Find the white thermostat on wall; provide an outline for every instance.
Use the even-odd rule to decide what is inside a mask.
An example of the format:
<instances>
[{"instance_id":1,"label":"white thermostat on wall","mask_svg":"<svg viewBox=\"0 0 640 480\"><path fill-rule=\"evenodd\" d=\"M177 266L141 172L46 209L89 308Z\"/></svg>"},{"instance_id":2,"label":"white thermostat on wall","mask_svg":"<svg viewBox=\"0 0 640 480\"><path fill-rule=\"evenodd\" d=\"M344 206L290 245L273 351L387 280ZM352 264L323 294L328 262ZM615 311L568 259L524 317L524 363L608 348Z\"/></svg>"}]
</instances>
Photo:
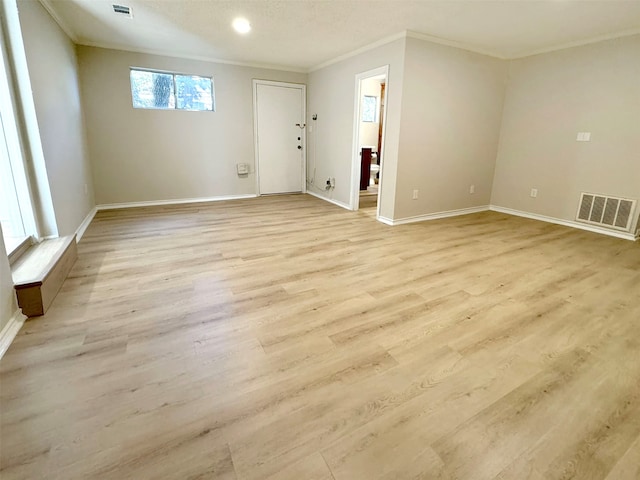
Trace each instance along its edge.
<instances>
[{"instance_id":1,"label":"white thermostat on wall","mask_svg":"<svg viewBox=\"0 0 640 480\"><path fill-rule=\"evenodd\" d=\"M240 175L245 175L249 173L249 164L245 163L238 163L237 166L237 174Z\"/></svg>"}]
</instances>

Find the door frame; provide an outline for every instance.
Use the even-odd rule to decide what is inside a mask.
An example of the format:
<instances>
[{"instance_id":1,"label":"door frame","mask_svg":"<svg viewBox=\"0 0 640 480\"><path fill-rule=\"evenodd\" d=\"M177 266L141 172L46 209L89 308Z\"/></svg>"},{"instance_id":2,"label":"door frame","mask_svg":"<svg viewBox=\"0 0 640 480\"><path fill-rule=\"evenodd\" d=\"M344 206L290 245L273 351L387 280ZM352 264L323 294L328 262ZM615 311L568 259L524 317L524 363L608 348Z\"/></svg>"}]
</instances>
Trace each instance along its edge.
<instances>
[{"instance_id":1,"label":"door frame","mask_svg":"<svg viewBox=\"0 0 640 480\"><path fill-rule=\"evenodd\" d=\"M274 81L257 79L253 79L253 112L254 134L254 162L256 195L260 197L259 166L258 124L257 95L257 91L258 85L276 86L280 87L297 89L301 90L302 98L302 119L305 128L301 129L301 143L302 147L301 160L302 164L301 173L301 192L306 194L306 165L307 161L306 140L306 85L302 84Z\"/></svg>"},{"instance_id":2,"label":"door frame","mask_svg":"<svg viewBox=\"0 0 640 480\"><path fill-rule=\"evenodd\" d=\"M352 165L352 171L351 200L350 204L351 210L357 211L359 208L359 183L361 171L361 166L359 146L359 140L361 112L362 81L368 78L384 75L385 79L385 118L383 122L381 152L377 152L379 157L383 160L380 164L377 203L376 218L380 218L380 208L383 178L383 169L385 155L380 155L384 152L386 144L386 130L388 122L385 120L388 114L389 72L389 64L383 66L356 74L355 79L354 113L353 134Z\"/></svg>"}]
</instances>

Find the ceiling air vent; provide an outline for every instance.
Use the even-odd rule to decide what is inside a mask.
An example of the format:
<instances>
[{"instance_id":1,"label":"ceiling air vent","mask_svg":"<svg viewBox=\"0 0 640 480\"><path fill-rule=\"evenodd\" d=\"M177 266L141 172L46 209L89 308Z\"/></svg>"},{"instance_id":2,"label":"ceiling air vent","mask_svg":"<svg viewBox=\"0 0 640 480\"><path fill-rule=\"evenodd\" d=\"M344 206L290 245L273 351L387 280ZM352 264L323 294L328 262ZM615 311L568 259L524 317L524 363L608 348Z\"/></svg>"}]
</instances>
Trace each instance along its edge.
<instances>
[{"instance_id":1,"label":"ceiling air vent","mask_svg":"<svg viewBox=\"0 0 640 480\"><path fill-rule=\"evenodd\" d=\"M631 227L631 223L633 212L635 208L636 201L634 200L587 193L582 193L577 214L577 220L582 222L601 226L618 230L629 231Z\"/></svg>"},{"instance_id":2,"label":"ceiling air vent","mask_svg":"<svg viewBox=\"0 0 640 480\"><path fill-rule=\"evenodd\" d=\"M112 4L113 10L117 15L125 16L129 18L133 18L132 12L130 7L122 5L116 4Z\"/></svg>"}]
</instances>

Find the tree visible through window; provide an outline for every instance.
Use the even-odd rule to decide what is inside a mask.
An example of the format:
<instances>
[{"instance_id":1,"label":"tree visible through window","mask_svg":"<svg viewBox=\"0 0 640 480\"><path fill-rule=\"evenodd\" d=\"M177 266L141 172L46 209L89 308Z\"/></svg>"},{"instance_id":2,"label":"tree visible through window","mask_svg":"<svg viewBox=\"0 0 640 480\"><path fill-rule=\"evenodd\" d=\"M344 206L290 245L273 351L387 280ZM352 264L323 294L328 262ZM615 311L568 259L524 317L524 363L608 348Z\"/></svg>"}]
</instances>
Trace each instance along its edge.
<instances>
[{"instance_id":1,"label":"tree visible through window","mask_svg":"<svg viewBox=\"0 0 640 480\"><path fill-rule=\"evenodd\" d=\"M136 69L131 69L130 73L132 97L134 108L154 109L175 109L201 111L215 111L213 82L212 78L199 76L168 73Z\"/></svg>"}]
</instances>

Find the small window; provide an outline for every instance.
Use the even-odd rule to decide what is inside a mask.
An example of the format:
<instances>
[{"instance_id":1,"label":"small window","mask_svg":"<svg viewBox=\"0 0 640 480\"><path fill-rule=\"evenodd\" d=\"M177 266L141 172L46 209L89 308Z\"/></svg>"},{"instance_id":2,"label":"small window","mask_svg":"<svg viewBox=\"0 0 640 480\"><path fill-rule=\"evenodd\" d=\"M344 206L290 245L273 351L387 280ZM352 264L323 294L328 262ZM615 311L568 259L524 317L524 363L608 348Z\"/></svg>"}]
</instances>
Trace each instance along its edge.
<instances>
[{"instance_id":1,"label":"small window","mask_svg":"<svg viewBox=\"0 0 640 480\"><path fill-rule=\"evenodd\" d=\"M363 98L362 109L362 122L376 122L377 112L377 96L369 96L365 95Z\"/></svg>"},{"instance_id":2,"label":"small window","mask_svg":"<svg viewBox=\"0 0 640 480\"><path fill-rule=\"evenodd\" d=\"M136 69L131 69L130 73L133 107L147 109L175 109L195 111L215 111L213 79L209 77L168 73Z\"/></svg>"}]
</instances>

